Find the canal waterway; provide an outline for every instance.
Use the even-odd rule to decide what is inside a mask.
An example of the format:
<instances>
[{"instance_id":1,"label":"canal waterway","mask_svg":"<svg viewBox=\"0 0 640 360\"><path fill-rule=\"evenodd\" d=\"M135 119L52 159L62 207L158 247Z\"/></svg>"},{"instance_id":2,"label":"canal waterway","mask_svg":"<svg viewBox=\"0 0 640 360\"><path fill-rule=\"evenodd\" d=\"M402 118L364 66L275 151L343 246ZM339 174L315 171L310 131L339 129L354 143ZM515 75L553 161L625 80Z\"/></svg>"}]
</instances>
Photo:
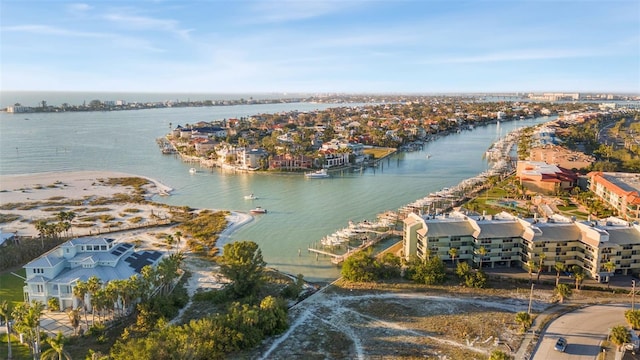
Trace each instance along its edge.
<instances>
[{"instance_id":1,"label":"canal waterway","mask_svg":"<svg viewBox=\"0 0 640 360\"><path fill-rule=\"evenodd\" d=\"M481 173L489 167L482 155L491 144L512 130L549 121L554 118L539 118L493 124L441 137L426 144L422 150L394 155L382 161L377 168L338 172L325 179L307 179L301 174L237 173L212 169L198 168L196 175L188 172L192 166L171 155L162 155L155 141L177 125L257 114L295 110L306 111L344 105L298 103L191 108L168 108L137 111L0 114L0 175L88 170L117 171L151 177L173 188L172 196L153 199L173 205L186 205L196 208L228 209L247 212L258 205L268 210L267 214L259 215L232 235L229 241L250 240L258 243L269 266L294 274L302 273L308 280L329 281L339 276L339 271L328 259L309 254L306 249L324 236L347 226L349 221L375 220L377 214L389 210L393 211L417 199ZM254 193L259 199L246 201L243 196Z\"/></svg>"}]
</instances>

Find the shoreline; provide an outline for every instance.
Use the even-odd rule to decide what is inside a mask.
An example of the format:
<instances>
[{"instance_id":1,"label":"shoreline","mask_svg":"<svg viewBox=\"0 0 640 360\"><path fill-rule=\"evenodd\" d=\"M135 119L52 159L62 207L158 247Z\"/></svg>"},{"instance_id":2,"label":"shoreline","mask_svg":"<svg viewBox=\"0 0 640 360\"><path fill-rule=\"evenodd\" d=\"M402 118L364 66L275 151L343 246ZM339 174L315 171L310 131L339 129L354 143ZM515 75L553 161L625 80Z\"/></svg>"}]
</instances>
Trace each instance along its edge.
<instances>
[{"instance_id":1,"label":"shoreline","mask_svg":"<svg viewBox=\"0 0 640 360\"><path fill-rule=\"evenodd\" d=\"M66 211L83 210L85 219L89 215L95 217L110 216L126 228L112 229L109 225L106 231L137 232L144 230L144 226L153 227L153 220L168 219L170 207L164 204L156 203L151 200L154 196L171 194L172 188L154 179L134 174L109 171L74 171L72 172L50 172L10 175L0 175L0 213L5 219L0 225L0 231L7 233L15 233L19 236L39 236L34 224L36 220L53 218L58 211ZM143 186L145 199L150 203L110 203L103 205L89 205L90 199L101 198L111 198L117 194L133 194L132 186L104 184L102 180L128 177L146 179L149 183ZM232 210L210 209L216 211L229 211L228 225L219 236L227 240L233 232L253 219L250 214ZM77 221L73 221L72 234L76 237L96 234L105 230L105 223L95 220L95 226L78 226L82 214L77 214ZM142 225L133 229L126 229L136 225Z\"/></svg>"}]
</instances>

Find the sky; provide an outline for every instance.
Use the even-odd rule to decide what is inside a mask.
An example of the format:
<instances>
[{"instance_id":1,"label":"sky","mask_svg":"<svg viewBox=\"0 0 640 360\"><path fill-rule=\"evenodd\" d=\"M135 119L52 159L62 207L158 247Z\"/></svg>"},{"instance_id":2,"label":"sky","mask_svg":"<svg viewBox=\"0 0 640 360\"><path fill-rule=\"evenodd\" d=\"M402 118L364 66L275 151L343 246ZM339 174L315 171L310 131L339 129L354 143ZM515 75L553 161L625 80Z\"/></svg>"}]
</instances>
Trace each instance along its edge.
<instances>
[{"instance_id":1,"label":"sky","mask_svg":"<svg viewBox=\"0 0 640 360\"><path fill-rule=\"evenodd\" d=\"M56 0L0 0L0 90L46 91L251 93L260 92L351 93L567 92L640 93L640 0L478 0L474 1L444 0L191 0L176 1L110 0L77 2Z\"/></svg>"}]
</instances>

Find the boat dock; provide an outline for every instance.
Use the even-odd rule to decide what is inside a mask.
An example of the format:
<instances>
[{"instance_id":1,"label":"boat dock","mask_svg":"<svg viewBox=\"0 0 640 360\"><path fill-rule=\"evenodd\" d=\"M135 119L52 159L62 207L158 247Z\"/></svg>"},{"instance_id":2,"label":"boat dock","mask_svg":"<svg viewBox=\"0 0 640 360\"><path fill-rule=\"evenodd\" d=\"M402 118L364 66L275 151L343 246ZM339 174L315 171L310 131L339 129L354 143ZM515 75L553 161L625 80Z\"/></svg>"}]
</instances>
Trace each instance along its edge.
<instances>
[{"instance_id":1,"label":"boat dock","mask_svg":"<svg viewBox=\"0 0 640 360\"><path fill-rule=\"evenodd\" d=\"M391 229L384 232L374 232L377 234L371 239L367 239L360 245L356 247L349 247L347 244L347 252L343 254L336 254L331 252L318 249L310 247L308 249L309 252L314 253L318 255L323 255L331 257L331 263L338 265L355 253L370 247L391 236L400 236L401 232L398 230Z\"/></svg>"},{"instance_id":2,"label":"boat dock","mask_svg":"<svg viewBox=\"0 0 640 360\"><path fill-rule=\"evenodd\" d=\"M392 235L402 236L402 231L397 230L397 225L404 220L409 213L428 214L438 214L446 211L465 202L469 197L490 186L489 178L494 176L503 177L513 172L513 162L510 155L512 148L516 145L521 133L521 129L510 133L502 139L492 145L485 155L491 164L491 168L476 176L465 180L450 188L444 188L425 197L403 206L394 212L390 211L378 215L379 220L375 222L364 221L357 224L350 222L348 227L337 231L320 240L320 247L309 246L308 251L316 254L316 261L319 255L330 256L332 264L339 264L353 254L369 247ZM347 251L341 255L327 250L331 250L336 246L346 245ZM350 246L348 243L361 240L362 244L358 246Z\"/></svg>"}]
</instances>

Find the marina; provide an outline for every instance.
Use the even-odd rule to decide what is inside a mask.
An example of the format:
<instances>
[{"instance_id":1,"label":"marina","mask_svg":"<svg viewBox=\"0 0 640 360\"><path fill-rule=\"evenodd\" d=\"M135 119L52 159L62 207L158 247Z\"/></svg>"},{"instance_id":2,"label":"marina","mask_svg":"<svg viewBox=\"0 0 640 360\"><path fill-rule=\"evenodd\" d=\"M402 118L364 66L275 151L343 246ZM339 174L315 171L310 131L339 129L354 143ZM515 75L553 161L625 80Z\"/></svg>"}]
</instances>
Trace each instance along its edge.
<instances>
[{"instance_id":1,"label":"marina","mask_svg":"<svg viewBox=\"0 0 640 360\"><path fill-rule=\"evenodd\" d=\"M305 173L305 177L307 178L314 179L322 178L326 178L330 177L326 169L323 169L312 172L309 172Z\"/></svg>"},{"instance_id":2,"label":"marina","mask_svg":"<svg viewBox=\"0 0 640 360\"><path fill-rule=\"evenodd\" d=\"M379 215L379 220L373 223L366 220L357 224L350 221L348 226L322 238L319 245L315 245L308 248L309 252L330 257L333 264L339 264L354 253L374 245L384 238L395 236L402 237L401 232L395 228L410 213L418 213L433 216L452 210L454 206L461 203L477 192L485 188L488 178L492 176L506 176L514 170L514 159L511 153L519 138L521 130L515 130L491 145L491 157L489 157L491 168L476 176L464 180L453 187L445 187L438 191L431 193L427 196L401 207L396 213L388 212ZM362 243L352 247L353 241Z\"/></svg>"}]
</instances>

